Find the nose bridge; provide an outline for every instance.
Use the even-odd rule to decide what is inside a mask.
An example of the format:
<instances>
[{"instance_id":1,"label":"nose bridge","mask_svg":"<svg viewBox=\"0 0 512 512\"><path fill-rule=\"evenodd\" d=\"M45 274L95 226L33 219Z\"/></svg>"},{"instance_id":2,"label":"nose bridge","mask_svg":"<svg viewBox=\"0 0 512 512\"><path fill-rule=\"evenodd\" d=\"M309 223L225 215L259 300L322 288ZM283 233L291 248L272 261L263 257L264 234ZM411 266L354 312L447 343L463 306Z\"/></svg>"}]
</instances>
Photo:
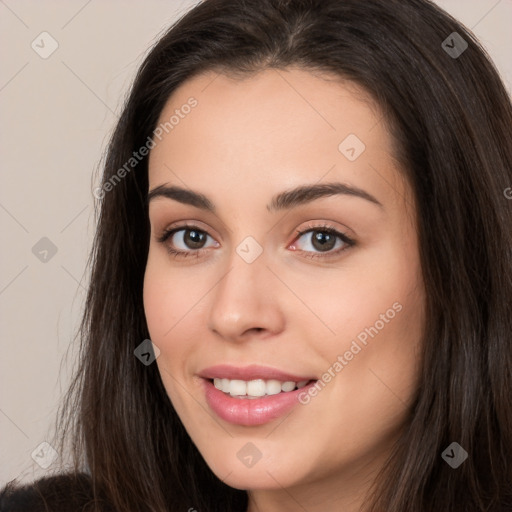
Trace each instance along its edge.
<instances>
[{"instance_id":1,"label":"nose bridge","mask_svg":"<svg viewBox=\"0 0 512 512\"><path fill-rule=\"evenodd\" d=\"M214 290L210 312L209 327L227 339L238 339L247 331L253 329L261 330L278 331L283 323L282 314L275 293L271 292L276 286L271 281L276 279L266 266L266 262L262 253L256 256L254 242L250 240L243 240L233 252L229 261L229 267L225 275L220 280Z\"/></svg>"}]
</instances>

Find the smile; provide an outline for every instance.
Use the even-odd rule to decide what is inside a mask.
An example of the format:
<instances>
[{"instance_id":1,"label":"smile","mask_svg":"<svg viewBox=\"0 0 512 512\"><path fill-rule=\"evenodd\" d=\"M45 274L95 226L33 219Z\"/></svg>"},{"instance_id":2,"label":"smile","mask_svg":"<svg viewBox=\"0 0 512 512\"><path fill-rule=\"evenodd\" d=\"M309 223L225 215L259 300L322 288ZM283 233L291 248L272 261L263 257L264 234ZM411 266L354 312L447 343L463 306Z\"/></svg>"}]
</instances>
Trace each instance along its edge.
<instances>
[{"instance_id":1,"label":"smile","mask_svg":"<svg viewBox=\"0 0 512 512\"><path fill-rule=\"evenodd\" d=\"M274 369L255 365L243 368L224 365L219 365L202 371L198 374L202 379L206 401L211 410L220 418L232 424L244 426L256 426L268 423L290 412L299 402L298 398L300 393L316 383L317 379L304 376L294 375Z\"/></svg>"},{"instance_id":2,"label":"smile","mask_svg":"<svg viewBox=\"0 0 512 512\"><path fill-rule=\"evenodd\" d=\"M290 392L304 387L309 382L305 380L299 382L289 381L282 382L274 379L267 380L259 379L247 381L234 379L232 380L225 378L215 378L213 381L215 388L233 397L252 399L268 396L276 395L280 393Z\"/></svg>"}]
</instances>

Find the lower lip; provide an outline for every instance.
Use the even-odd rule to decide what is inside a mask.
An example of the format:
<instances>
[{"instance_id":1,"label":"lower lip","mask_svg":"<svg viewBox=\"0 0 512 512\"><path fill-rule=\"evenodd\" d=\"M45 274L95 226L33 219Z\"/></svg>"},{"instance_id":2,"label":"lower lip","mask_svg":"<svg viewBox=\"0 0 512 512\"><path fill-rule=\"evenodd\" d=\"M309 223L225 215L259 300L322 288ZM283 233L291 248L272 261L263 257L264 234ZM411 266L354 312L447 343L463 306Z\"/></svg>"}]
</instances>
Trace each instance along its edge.
<instances>
[{"instance_id":1,"label":"lower lip","mask_svg":"<svg viewBox=\"0 0 512 512\"><path fill-rule=\"evenodd\" d=\"M206 399L209 406L221 419L233 424L247 426L255 426L264 424L284 415L293 409L299 402L298 398L300 393L308 390L308 388L314 385L314 381L302 388L288 392L282 392L278 394L255 399L244 399L233 397L217 389L210 380L204 379L206 395Z\"/></svg>"}]
</instances>

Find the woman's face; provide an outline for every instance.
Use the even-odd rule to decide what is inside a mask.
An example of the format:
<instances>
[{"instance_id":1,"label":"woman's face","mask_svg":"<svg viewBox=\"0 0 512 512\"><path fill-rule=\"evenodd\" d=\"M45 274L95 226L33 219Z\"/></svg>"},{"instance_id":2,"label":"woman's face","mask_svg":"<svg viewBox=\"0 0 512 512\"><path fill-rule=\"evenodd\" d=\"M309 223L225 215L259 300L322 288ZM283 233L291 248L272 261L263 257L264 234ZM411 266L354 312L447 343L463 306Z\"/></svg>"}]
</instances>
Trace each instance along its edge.
<instances>
[{"instance_id":1,"label":"woman's face","mask_svg":"<svg viewBox=\"0 0 512 512\"><path fill-rule=\"evenodd\" d=\"M151 240L144 286L144 306L151 339L160 351L157 363L167 394L194 443L216 475L232 487L294 496L302 504L319 502L327 495L333 502L349 489L359 489L378 470L405 420L418 385L420 341L424 315L424 289L420 271L413 197L392 156L392 142L379 109L359 87L332 77L330 82L301 69L282 71L268 70L240 81L210 72L184 83L170 98L159 121L164 126L150 154L149 175Z\"/></svg>"}]
</instances>

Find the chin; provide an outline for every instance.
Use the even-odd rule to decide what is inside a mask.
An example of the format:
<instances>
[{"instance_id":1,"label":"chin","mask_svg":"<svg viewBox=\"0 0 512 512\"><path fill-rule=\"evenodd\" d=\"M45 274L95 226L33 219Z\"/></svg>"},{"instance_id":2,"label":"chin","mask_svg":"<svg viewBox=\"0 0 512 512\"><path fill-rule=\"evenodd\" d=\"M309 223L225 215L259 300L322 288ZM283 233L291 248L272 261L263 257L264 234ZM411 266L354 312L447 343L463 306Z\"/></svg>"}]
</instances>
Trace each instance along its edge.
<instances>
[{"instance_id":1,"label":"chin","mask_svg":"<svg viewBox=\"0 0 512 512\"><path fill-rule=\"evenodd\" d=\"M242 490L277 489L292 487L302 483L311 469L304 460L291 459L288 450L276 450L272 443L266 443L261 440L256 440L233 438L228 445L219 443L214 454L207 447L205 451L200 450L206 463L215 475L222 481L231 487Z\"/></svg>"},{"instance_id":2,"label":"chin","mask_svg":"<svg viewBox=\"0 0 512 512\"><path fill-rule=\"evenodd\" d=\"M288 488L298 484L297 475L291 468L285 471L281 468L277 470L275 467L257 464L257 466L250 468L241 468L233 469L226 466L222 466L222 472L215 472L216 476L229 486L236 489L243 490L268 490Z\"/></svg>"}]
</instances>

